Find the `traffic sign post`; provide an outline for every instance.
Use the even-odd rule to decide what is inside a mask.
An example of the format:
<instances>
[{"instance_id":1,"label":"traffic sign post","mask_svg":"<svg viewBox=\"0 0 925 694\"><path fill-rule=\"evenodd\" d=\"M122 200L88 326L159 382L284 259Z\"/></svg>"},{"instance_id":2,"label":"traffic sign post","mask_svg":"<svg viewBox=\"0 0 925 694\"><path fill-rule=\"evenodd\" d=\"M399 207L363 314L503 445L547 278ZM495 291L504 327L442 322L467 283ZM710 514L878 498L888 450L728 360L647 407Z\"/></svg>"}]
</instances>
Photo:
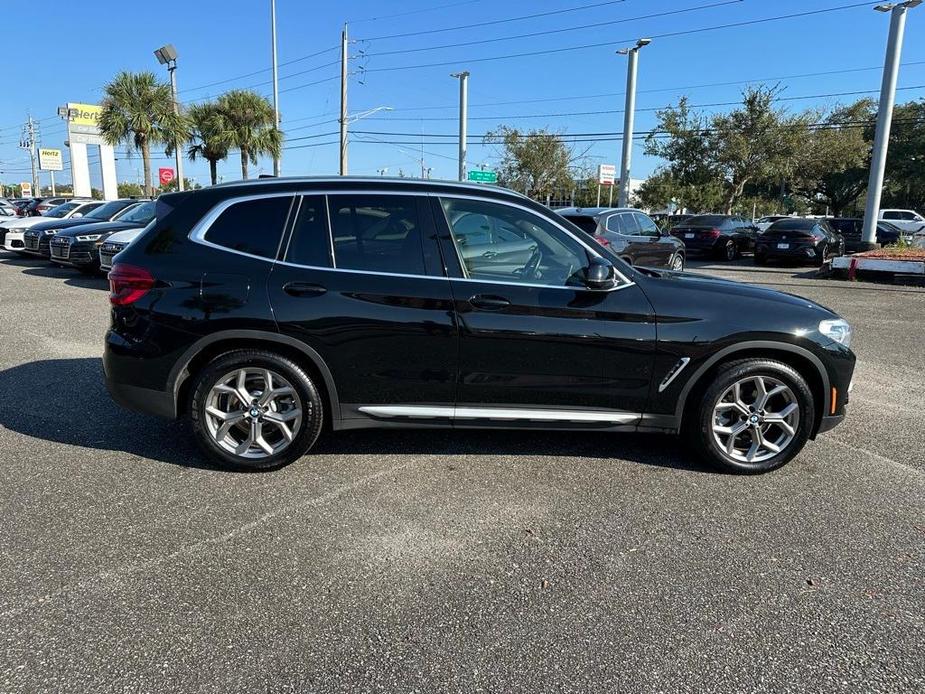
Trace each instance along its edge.
<instances>
[{"instance_id":1,"label":"traffic sign post","mask_svg":"<svg viewBox=\"0 0 925 694\"><path fill-rule=\"evenodd\" d=\"M159 170L159 181L161 185L167 185L173 181L175 176L174 169L166 167L160 167Z\"/></svg>"},{"instance_id":2,"label":"traffic sign post","mask_svg":"<svg viewBox=\"0 0 925 694\"><path fill-rule=\"evenodd\" d=\"M497 183L497 172L491 171L474 170L468 172L468 180L474 182L493 183Z\"/></svg>"}]
</instances>

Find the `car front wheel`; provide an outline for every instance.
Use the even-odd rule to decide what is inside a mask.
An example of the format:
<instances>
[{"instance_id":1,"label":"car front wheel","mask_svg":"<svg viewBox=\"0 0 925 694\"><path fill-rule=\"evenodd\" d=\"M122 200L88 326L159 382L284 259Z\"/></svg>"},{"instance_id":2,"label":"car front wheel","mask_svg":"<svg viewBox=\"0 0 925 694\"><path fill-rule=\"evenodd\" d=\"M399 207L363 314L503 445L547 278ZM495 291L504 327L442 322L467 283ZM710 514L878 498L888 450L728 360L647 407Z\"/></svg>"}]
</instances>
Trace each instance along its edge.
<instances>
[{"instance_id":1,"label":"car front wheel","mask_svg":"<svg viewBox=\"0 0 925 694\"><path fill-rule=\"evenodd\" d=\"M268 469L281 467L301 457L313 446L321 431L323 420L322 400L312 378L296 363L276 353L259 350L239 350L217 357L196 376L190 403L190 417L197 442L209 458L220 465L236 469Z\"/></svg>"},{"instance_id":2,"label":"car front wheel","mask_svg":"<svg viewBox=\"0 0 925 694\"><path fill-rule=\"evenodd\" d=\"M745 359L725 364L689 414L686 430L689 441L697 453L709 463L725 471L750 474L767 472L783 466L799 453L808 439L814 422L814 402L811 390L802 376L788 364L768 359Z\"/></svg>"},{"instance_id":3,"label":"car front wheel","mask_svg":"<svg viewBox=\"0 0 925 694\"><path fill-rule=\"evenodd\" d=\"M684 270L685 264L685 260L683 254L677 253L670 259L670 268L672 271L681 272Z\"/></svg>"}]
</instances>

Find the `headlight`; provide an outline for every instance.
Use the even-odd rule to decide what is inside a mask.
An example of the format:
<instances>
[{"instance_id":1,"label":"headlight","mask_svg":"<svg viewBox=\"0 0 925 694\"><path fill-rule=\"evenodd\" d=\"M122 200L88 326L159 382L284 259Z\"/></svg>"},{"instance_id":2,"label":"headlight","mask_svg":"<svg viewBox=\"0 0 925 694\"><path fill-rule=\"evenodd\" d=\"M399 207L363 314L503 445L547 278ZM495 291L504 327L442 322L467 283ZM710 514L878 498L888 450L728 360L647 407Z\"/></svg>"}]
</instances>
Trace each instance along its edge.
<instances>
[{"instance_id":1,"label":"headlight","mask_svg":"<svg viewBox=\"0 0 925 694\"><path fill-rule=\"evenodd\" d=\"M89 234L87 235L80 235L76 236L76 241L95 241L101 238L102 234Z\"/></svg>"},{"instance_id":2,"label":"headlight","mask_svg":"<svg viewBox=\"0 0 925 694\"><path fill-rule=\"evenodd\" d=\"M850 347L852 335L852 329L849 323L843 319L822 320L819 325L819 332L824 335L846 347Z\"/></svg>"}]
</instances>

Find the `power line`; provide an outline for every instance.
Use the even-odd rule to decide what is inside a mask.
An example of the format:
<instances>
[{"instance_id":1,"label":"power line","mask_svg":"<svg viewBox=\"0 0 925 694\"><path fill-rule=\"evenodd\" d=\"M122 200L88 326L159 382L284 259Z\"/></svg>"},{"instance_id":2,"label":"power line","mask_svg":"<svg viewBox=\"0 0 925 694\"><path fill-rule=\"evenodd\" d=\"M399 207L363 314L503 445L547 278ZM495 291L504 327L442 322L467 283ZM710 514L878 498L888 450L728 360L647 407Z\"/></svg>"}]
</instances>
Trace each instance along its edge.
<instances>
[{"instance_id":1,"label":"power line","mask_svg":"<svg viewBox=\"0 0 925 694\"><path fill-rule=\"evenodd\" d=\"M256 71L193 87L189 87L179 91L180 94L187 92L199 90L258 75L263 73L272 71L272 68L265 68ZM278 67L283 67L315 57L322 55L333 50L337 50L340 46L334 46L287 61L279 63ZM294 76L303 73L294 73L288 77ZM268 83L261 83L259 86Z\"/></svg>"},{"instance_id":2,"label":"power line","mask_svg":"<svg viewBox=\"0 0 925 694\"><path fill-rule=\"evenodd\" d=\"M465 29L489 26L542 17L561 14L623 3L626 0L609 0L591 4L513 17L442 28L372 37L364 40L374 41L429 34L441 33Z\"/></svg>"},{"instance_id":3,"label":"power line","mask_svg":"<svg viewBox=\"0 0 925 694\"><path fill-rule=\"evenodd\" d=\"M621 19L593 23L577 26L540 31L523 34L434 46L368 53L367 57L375 57L437 50L477 45L535 37L596 28L653 18L658 18L740 3L744 0L722 0L703 5Z\"/></svg>"},{"instance_id":4,"label":"power line","mask_svg":"<svg viewBox=\"0 0 925 694\"><path fill-rule=\"evenodd\" d=\"M669 38L771 22L804 17L870 5L869 1L822 9L749 20L693 29L651 35L650 38L656 39ZM593 48L610 47L617 44L635 41L637 37L628 38L559 48L466 59L467 64L562 53ZM382 72L452 66L458 65L461 60L457 60L376 68L366 68L366 72Z\"/></svg>"}]
</instances>

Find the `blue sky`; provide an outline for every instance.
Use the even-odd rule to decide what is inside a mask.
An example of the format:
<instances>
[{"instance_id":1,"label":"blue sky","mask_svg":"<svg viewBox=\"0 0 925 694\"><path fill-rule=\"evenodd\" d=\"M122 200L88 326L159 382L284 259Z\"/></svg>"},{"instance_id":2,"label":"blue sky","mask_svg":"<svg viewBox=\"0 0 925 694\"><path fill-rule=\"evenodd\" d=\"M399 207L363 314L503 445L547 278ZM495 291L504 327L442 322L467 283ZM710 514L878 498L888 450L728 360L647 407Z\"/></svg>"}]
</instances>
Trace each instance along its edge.
<instances>
[{"instance_id":1,"label":"blue sky","mask_svg":"<svg viewBox=\"0 0 925 694\"><path fill-rule=\"evenodd\" d=\"M288 175L332 174L337 172L338 46L343 22L349 22L352 52L349 107L351 114L382 106L392 107L352 126L356 130L395 135L357 134L351 137L350 174L420 174L422 155L434 178L456 177L456 143L457 124L458 83L449 73L470 70L470 134L477 136L504 123L524 129L547 127L571 133L612 133L622 131L623 113L586 113L622 110L626 60L614 51L642 36L656 37L640 54L637 133L655 125L654 110L687 95L695 106L735 101L747 83L780 82L785 97L814 97L783 102L790 110L852 101L856 96L812 96L879 89L889 17L872 10L874 3L804 17L672 36L662 35L764 18L857 4L857 0L556 0L437 0L312 2L277 0L282 115L287 138L282 171ZM34 30L4 32L5 53L18 68L5 80L0 115L0 178L7 183L28 179L28 156L18 148L19 126L30 112L39 122L42 146L63 148L64 126L54 113L64 102L98 102L105 82L119 70L150 70L167 77L151 51L169 41L180 51L178 75L181 101L200 100L234 87L252 87L269 96L269 0L165 0L144 4L107 0L88 0L63 23L54 21L60 40L48 45L39 20ZM910 11L899 87L925 86L925 5ZM619 162L620 143L616 140L577 144L593 164ZM142 161L119 147L118 180L138 180ZM469 166L497 161L497 149L470 138ZM659 164L635 148L633 178L646 176ZM235 153L218 168L225 181L240 177L240 162ZM207 166L186 163L186 174L207 184ZM925 97L925 88L902 89L899 102ZM571 8L585 8L513 21L499 21ZM502 59L489 58L554 50L558 52ZM153 167L171 165L160 150ZM402 52L476 41L481 44ZM261 162L256 172L271 172L272 162ZM728 110L729 106L704 106L703 112ZM436 30L474 24L481 26L443 31ZM99 172L93 167L93 185L99 185Z\"/></svg>"}]
</instances>

